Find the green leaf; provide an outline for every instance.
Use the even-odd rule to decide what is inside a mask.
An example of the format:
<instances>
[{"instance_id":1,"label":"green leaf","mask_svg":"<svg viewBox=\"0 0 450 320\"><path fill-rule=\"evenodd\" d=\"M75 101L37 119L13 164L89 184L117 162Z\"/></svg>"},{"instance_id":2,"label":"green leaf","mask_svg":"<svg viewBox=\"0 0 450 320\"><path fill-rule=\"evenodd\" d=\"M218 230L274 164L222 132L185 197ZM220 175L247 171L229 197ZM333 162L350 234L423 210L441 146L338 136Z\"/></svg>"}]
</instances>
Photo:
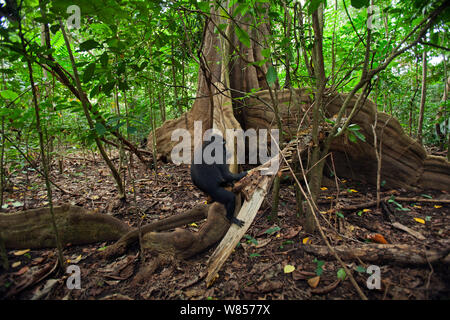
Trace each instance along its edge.
<instances>
[{"instance_id":1,"label":"green leaf","mask_svg":"<svg viewBox=\"0 0 450 320\"><path fill-rule=\"evenodd\" d=\"M353 133L356 137L362 141L366 142L364 141L366 141L365 138L365 137L361 132L357 131L353 131Z\"/></svg>"},{"instance_id":2,"label":"green leaf","mask_svg":"<svg viewBox=\"0 0 450 320\"><path fill-rule=\"evenodd\" d=\"M91 62L86 68L83 75L83 82L85 83L89 82L94 74L96 65L95 62Z\"/></svg>"},{"instance_id":3,"label":"green leaf","mask_svg":"<svg viewBox=\"0 0 450 320\"><path fill-rule=\"evenodd\" d=\"M142 71L148 64L148 61L144 61L144 63L143 61L139 67L138 71Z\"/></svg>"},{"instance_id":4,"label":"green leaf","mask_svg":"<svg viewBox=\"0 0 450 320\"><path fill-rule=\"evenodd\" d=\"M250 38L247 32L237 26L235 26L235 32L240 42L244 44L247 48L250 48Z\"/></svg>"},{"instance_id":5,"label":"green leaf","mask_svg":"<svg viewBox=\"0 0 450 320\"><path fill-rule=\"evenodd\" d=\"M357 266L355 269L356 272L362 273L366 273L366 268L365 268L361 266Z\"/></svg>"},{"instance_id":6,"label":"green leaf","mask_svg":"<svg viewBox=\"0 0 450 320\"><path fill-rule=\"evenodd\" d=\"M107 130L106 129L104 125L102 123L96 122L95 127L95 129L98 135L101 136L105 134Z\"/></svg>"},{"instance_id":7,"label":"green leaf","mask_svg":"<svg viewBox=\"0 0 450 320\"><path fill-rule=\"evenodd\" d=\"M99 47L100 45L97 41L90 39L89 39L80 44L80 48L79 51L88 51L95 48Z\"/></svg>"},{"instance_id":8,"label":"green leaf","mask_svg":"<svg viewBox=\"0 0 450 320\"><path fill-rule=\"evenodd\" d=\"M344 281L347 275L346 274L345 270L342 268L341 268L337 271L337 275L338 279L341 279L339 280Z\"/></svg>"},{"instance_id":9,"label":"green leaf","mask_svg":"<svg viewBox=\"0 0 450 320\"><path fill-rule=\"evenodd\" d=\"M257 240L249 235L244 235L244 238L246 238L248 243L250 243L256 245L258 244Z\"/></svg>"},{"instance_id":10,"label":"green leaf","mask_svg":"<svg viewBox=\"0 0 450 320\"><path fill-rule=\"evenodd\" d=\"M223 32L226 28L228 25L229 24L224 23L223 24L219 24L217 27L219 30Z\"/></svg>"},{"instance_id":11,"label":"green leaf","mask_svg":"<svg viewBox=\"0 0 450 320\"><path fill-rule=\"evenodd\" d=\"M119 89L119 90L124 91L128 90L130 89L126 81L119 81L118 85Z\"/></svg>"},{"instance_id":12,"label":"green leaf","mask_svg":"<svg viewBox=\"0 0 450 320\"><path fill-rule=\"evenodd\" d=\"M60 26L58 22L57 24L50 26L50 31L54 34L56 34L60 28Z\"/></svg>"},{"instance_id":13,"label":"green leaf","mask_svg":"<svg viewBox=\"0 0 450 320\"><path fill-rule=\"evenodd\" d=\"M361 129L361 127L357 124L351 124L348 126L348 130L355 131L357 131Z\"/></svg>"},{"instance_id":14,"label":"green leaf","mask_svg":"<svg viewBox=\"0 0 450 320\"><path fill-rule=\"evenodd\" d=\"M325 3L323 4L326 5L326 0L311 0L309 3L308 10L308 14L311 15L316 11L321 3Z\"/></svg>"},{"instance_id":15,"label":"green leaf","mask_svg":"<svg viewBox=\"0 0 450 320\"><path fill-rule=\"evenodd\" d=\"M1 91L0 94L1 97L6 100L13 100L17 98L18 96L18 94L13 91L9 90L3 90L5 91Z\"/></svg>"},{"instance_id":16,"label":"green leaf","mask_svg":"<svg viewBox=\"0 0 450 320\"><path fill-rule=\"evenodd\" d=\"M102 67L106 67L108 64L108 56L107 52L104 52L100 57L100 62L102 66Z\"/></svg>"},{"instance_id":17,"label":"green leaf","mask_svg":"<svg viewBox=\"0 0 450 320\"><path fill-rule=\"evenodd\" d=\"M269 58L270 56L270 52L271 54L270 48L266 48L261 50L261 55L266 58Z\"/></svg>"},{"instance_id":18,"label":"green leaf","mask_svg":"<svg viewBox=\"0 0 450 320\"><path fill-rule=\"evenodd\" d=\"M349 132L348 135L349 140L354 143L358 142L357 141L357 139L353 132Z\"/></svg>"},{"instance_id":19,"label":"green leaf","mask_svg":"<svg viewBox=\"0 0 450 320\"><path fill-rule=\"evenodd\" d=\"M278 79L277 73L274 67L272 66L273 65L269 66L267 71L266 78L269 85L270 86L274 84Z\"/></svg>"},{"instance_id":20,"label":"green leaf","mask_svg":"<svg viewBox=\"0 0 450 320\"><path fill-rule=\"evenodd\" d=\"M203 12L209 14L210 12L210 3L207 1L200 1L202 2L197 2L198 8Z\"/></svg>"},{"instance_id":21,"label":"green leaf","mask_svg":"<svg viewBox=\"0 0 450 320\"><path fill-rule=\"evenodd\" d=\"M323 268L322 268L325 263L325 262L321 260L317 260L317 258L314 258L313 262L317 264L316 273L317 276L320 276L323 272Z\"/></svg>"},{"instance_id":22,"label":"green leaf","mask_svg":"<svg viewBox=\"0 0 450 320\"><path fill-rule=\"evenodd\" d=\"M281 230L280 227L276 226L275 227L267 229L264 233L268 234L272 234Z\"/></svg>"},{"instance_id":23,"label":"green leaf","mask_svg":"<svg viewBox=\"0 0 450 320\"><path fill-rule=\"evenodd\" d=\"M104 85L103 86L101 91L107 95L109 94L114 87L115 83L115 81L114 80L109 82Z\"/></svg>"},{"instance_id":24,"label":"green leaf","mask_svg":"<svg viewBox=\"0 0 450 320\"><path fill-rule=\"evenodd\" d=\"M241 2L236 8L233 13L233 17L236 17L239 13L242 16L244 16L246 12L247 12L249 8L249 4L244 2Z\"/></svg>"},{"instance_id":25,"label":"green leaf","mask_svg":"<svg viewBox=\"0 0 450 320\"><path fill-rule=\"evenodd\" d=\"M91 99L97 95L100 91L100 84L97 84L90 92L89 96Z\"/></svg>"},{"instance_id":26,"label":"green leaf","mask_svg":"<svg viewBox=\"0 0 450 320\"><path fill-rule=\"evenodd\" d=\"M360 9L364 7L368 7L370 5L370 1L368 0L351 0L351 6L357 9Z\"/></svg>"},{"instance_id":27,"label":"green leaf","mask_svg":"<svg viewBox=\"0 0 450 320\"><path fill-rule=\"evenodd\" d=\"M343 218L344 218L344 214L343 216L342 212L338 211L337 210L336 214L338 217Z\"/></svg>"},{"instance_id":28,"label":"green leaf","mask_svg":"<svg viewBox=\"0 0 450 320\"><path fill-rule=\"evenodd\" d=\"M127 132L130 134L136 134L138 130L137 129L137 128L130 126L127 127Z\"/></svg>"}]
</instances>

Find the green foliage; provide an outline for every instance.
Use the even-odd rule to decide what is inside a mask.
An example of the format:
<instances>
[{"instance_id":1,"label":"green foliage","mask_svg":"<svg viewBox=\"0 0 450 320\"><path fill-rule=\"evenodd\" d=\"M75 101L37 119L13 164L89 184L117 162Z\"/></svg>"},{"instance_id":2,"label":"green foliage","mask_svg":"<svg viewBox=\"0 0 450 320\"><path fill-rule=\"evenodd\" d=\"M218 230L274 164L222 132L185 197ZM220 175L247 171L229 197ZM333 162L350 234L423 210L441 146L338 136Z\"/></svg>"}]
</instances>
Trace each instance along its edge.
<instances>
[{"instance_id":1,"label":"green foliage","mask_svg":"<svg viewBox=\"0 0 450 320\"><path fill-rule=\"evenodd\" d=\"M81 8L80 28L69 30L72 48L83 88L95 109L107 122L103 123L94 116L95 129L89 131L82 106L76 97L47 70L52 67L59 64L73 86L72 71L67 49L59 27L59 19L66 22L68 2L63 0L44 1L47 9L43 16L38 1L25 1L21 11L23 32L33 66L33 74L37 85L44 129L47 138L53 137L59 145L69 145L78 148L92 148L94 134L114 140L110 133L116 129L136 143L152 130L153 121L150 117L153 111L157 127L163 122L162 108L167 119L178 117L190 108L197 90L198 62L197 52L205 45L202 41L204 23L212 8L230 19L215 26L216 32L223 31L230 25L243 50L251 49L256 42L262 46L261 55L252 64L263 68L270 63L264 76L269 86L285 87L288 70L290 74L290 85L295 88L313 88L316 80L308 74L305 61L315 68L311 55L314 41L310 16L322 5L324 9L323 50L325 70L328 79L327 87L336 86L338 91L348 92L360 78L365 48L359 39L366 36L368 0L346 0L348 16L341 1L335 2L320 0L307 1L302 8L298 2L287 1L284 7L281 2L272 0L230 1L228 7L223 7L217 2L183 0L179 1L94 1L80 0L73 2ZM370 96L378 108L398 118L404 129L414 137L417 131L422 53L426 48L428 60L427 95L424 123L424 141L428 144L440 143L435 131L436 124L447 134L450 103L442 101L445 74L448 70L448 53L438 47L449 47L448 26L449 10L445 10L423 41L434 45L419 45L408 50L374 79ZM4 142L9 169L14 172L26 165L17 147L31 158L37 146L37 136L34 129L35 115L32 106L32 95L17 23L2 18L0 26L0 72L3 80L0 86L0 116L5 118L5 134L13 140ZM391 2L382 0L376 3L379 9L381 28L372 30L371 56L370 67L375 68L385 61L389 54L423 17L439 5L438 1ZM357 125L351 124L344 132L350 143L357 143L366 139ZM45 22L50 30L50 48L41 44L41 26ZM256 30L270 21L271 31L263 34ZM239 99L244 100L261 88L250 88ZM245 29L233 21L241 16L246 17ZM278 231L277 227L267 230L269 234ZM324 119L333 125L333 119ZM47 68L45 79L43 65ZM300 9L303 19L300 25Z\"/></svg>"},{"instance_id":2,"label":"green foliage","mask_svg":"<svg viewBox=\"0 0 450 320\"><path fill-rule=\"evenodd\" d=\"M325 262L321 260L317 260L317 258L314 258L313 262L317 264L315 272L317 276L321 276L323 272L323 266L325 263Z\"/></svg>"},{"instance_id":3,"label":"green foliage","mask_svg":"<svg viewBox=\"0 0 450 320\"><path fill-rule=\"evenodd\" d=\"M344 281L346 279L347 275L344 269L342 268L340 268L337 272L337 278L342 281Z\"/></svg>"},{"instance_id":4,"label":"green foliage","mask_svg":"<svg viewBox=\"0 0 450 320\"><path fill-rule=\"evenodd\" d=\"M269 234L269 235L277 232L281 230L280 227L276 226L271 228L270 228L265 231L264 233Z\"/></svg>"}]
</instances>

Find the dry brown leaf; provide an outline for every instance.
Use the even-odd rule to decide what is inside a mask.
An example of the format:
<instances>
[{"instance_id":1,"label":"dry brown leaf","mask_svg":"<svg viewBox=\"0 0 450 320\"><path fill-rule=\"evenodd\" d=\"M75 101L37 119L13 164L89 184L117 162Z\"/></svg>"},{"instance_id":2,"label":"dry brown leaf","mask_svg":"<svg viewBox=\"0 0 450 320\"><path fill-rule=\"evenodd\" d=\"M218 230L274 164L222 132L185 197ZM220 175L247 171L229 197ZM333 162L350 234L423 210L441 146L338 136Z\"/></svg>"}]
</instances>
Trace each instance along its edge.
<instances>
[{"instance_id":1,"label":"dry brown leaf","mask_svg":"<svg viewBox=\"0 0 450 320\"><path fill-rule=\"evenodd\" d=\"M25 273L29 270L29 267L27 266L22 267L19 271L18 271L14 274L16 275L21 275Z\"/></svg>"},{"instance_id":2,"label":"dry brown leaf","mask_svg":"<svg viewBox=\"0 0 450 320\"><path fill-rule=\"evenodd\" d=\"M383 244L388 244L388 243L385 239L381 234L375 233L377 234L372 234L367 236L367 238L371 240L373 242Z\"/></svg>"},{"instance_id":3,"label":"dry brown leaf","mask_svg":"<svg viewBox=\"0 0 450 320\"><path fill-rule=\"evenodd\" d=\"M320 280L320 276L316 276L316 277L311 278L307 281L310 287L315 288L318 286Z\"/></svg>"}]
</instances>

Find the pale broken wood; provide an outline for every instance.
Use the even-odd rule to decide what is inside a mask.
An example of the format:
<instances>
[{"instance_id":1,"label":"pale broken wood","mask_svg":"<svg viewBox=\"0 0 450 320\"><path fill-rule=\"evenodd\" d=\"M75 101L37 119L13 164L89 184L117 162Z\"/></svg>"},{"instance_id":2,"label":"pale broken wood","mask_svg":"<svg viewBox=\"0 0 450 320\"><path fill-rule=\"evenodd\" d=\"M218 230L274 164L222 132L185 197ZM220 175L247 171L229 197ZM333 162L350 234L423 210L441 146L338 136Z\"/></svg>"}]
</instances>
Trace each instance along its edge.
<instances>
[{"instance_id":1,"label":"pale broken wood","mask_svg":"<svg viewBox=\"0 0 450 320\"><path fill-rule=\"evenodd\" d=\"M404 225L397 222L393 222L395 223L392 223L392 226L396 228L406 232L420 240L424 240L426 239L421 233L414 230Z\"/></svg>"},{"instance_id":2,"label":"pale broken wood","mask_svg":"<svg viewBox=\"0 0 450 320\"><path fill-rule=\"evenodd\" d=\"M237 217L239 219L244 221L244 225L240 228L233 223L227 233L218 246L213 254L208 261L208 274L206 278L206 283L208 287L213 283L219 270L232 252L240 240L244 235L252 223L269 189L274 176L266 176L262 176L262 180L253 194L250 200L245 200Z\"/></svg>"},{"instance_id":3,"label":"pale broken wood","mask_svg":"<svg viewBox=\"0 0 450 320\"><path fill-rule=\"evenodd\" d=\"M275 157L262 165L250 171L244 179L250 181L249 185L244 188L253 187L252 190L245 190L245 200L236 218L244 221L244 225L240 228L232 223L230 228L208 261L208 273L206 279L206 283L208 287L212 284L217 277L218 272L224 263L230 255L240 240L244 235L252 223L265 197L270 189L272 183L278 170L272 174L262 175L260 173L268 169L273 161L280 161L280 152ZM298 139L290 142L286 146L281 152L284 159L284 154L292 149L293 145L297 147L302 151L308 144L309 139Z\"/></svg>"}]
</instances>

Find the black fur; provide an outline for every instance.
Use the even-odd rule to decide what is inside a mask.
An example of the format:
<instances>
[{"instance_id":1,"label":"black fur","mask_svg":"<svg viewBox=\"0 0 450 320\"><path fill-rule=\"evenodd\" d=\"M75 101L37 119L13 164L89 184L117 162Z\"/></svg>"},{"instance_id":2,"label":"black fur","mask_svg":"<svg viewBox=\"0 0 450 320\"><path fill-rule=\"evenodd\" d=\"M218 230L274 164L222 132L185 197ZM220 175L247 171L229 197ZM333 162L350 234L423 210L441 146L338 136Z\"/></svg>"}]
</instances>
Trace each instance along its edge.
<instances>
[{"instance_id":1,"label":"black fur","mask_svg":"<svg viewBox=\"0 0 450 320\"><path fill-rule=\"evenodd\" d=\"M210 196L215 201L221 203L225 206L227 213L227 219L232 223L236 223L239 227L243 226L244 222L234 217L235 203L235 194L223 188L224 186L232 184L235 181L237 181L244 177L247 173L246 171L236 174L231 173L226 162L226 154L225 141L219 135L213 135L210 141L204 143L201 150L202 154L202 163L196 165L193 160L191 167L191 178L195 186ZM223 160L221 164L216 161L210 165L203 162L203 152L208 145L213 144L220 143L223 150ZM214 157L214 152L211 153Z\"/></svg>"}]
</instances>

